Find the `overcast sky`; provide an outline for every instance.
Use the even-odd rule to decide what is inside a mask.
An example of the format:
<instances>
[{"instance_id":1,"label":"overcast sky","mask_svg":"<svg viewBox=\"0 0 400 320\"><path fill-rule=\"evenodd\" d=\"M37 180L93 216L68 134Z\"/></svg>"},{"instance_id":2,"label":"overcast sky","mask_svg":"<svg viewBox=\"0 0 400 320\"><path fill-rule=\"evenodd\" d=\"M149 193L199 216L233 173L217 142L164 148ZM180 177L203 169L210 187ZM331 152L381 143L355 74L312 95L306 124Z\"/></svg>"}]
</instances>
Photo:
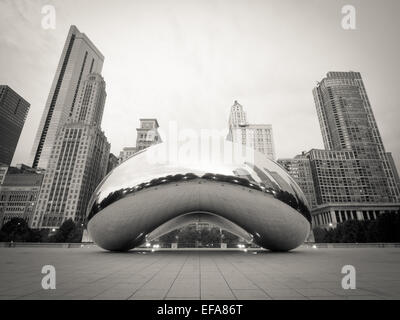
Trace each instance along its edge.
<instances>
[{"instance_id":1,"label":"overcast sky","mask_svg":"<svg viewBox=\"0 0 400 320\"><path fill-rule=\"evenodd\" d=\"M176 120L180 128L207 129L226 129L231 105L237 99L244 107L250 122L272 124L277 157L292 157L304 150L323 147L312 91L317 81L322 79L328 71L360 71L387 151L392 151L398 167L400 167L399 85L400 63L399 59L400 1L368 1L276 0L272 1L234 0L125 0L70 0L66 1L0 0L0 84L8 84L32 104L12 163L28 163L33 142L68 31L71 24L75 25L90 38L105 56L103 74L107 87L107 97L102 127L111 143L111 151L117 155L124 146L134 146L139 118L155 117L165 129L169 121ZM356 30L344 30L341 26L341 7L350 3L356 7ZM41 26L41 7L46 4L54 5L56 12L56 30L44 30Z\"/></svg>"}]
</instances>

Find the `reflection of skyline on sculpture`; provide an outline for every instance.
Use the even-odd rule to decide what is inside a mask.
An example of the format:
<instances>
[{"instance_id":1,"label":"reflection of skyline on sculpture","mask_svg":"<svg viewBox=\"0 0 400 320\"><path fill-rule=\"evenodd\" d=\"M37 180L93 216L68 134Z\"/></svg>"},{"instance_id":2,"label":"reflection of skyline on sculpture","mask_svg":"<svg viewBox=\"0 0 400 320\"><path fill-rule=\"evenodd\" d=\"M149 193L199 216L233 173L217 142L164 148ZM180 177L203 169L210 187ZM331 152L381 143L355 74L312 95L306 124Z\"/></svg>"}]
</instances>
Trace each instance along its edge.
<instances>
[{"instance_id":1,"label":"reflection of skyline on sculpture","mask_svg":"<svg viewBox=\"0 0 400 320\"><path fill-rule=\"evenodd\" d=\"M199 158L197 162L186 161L183 157L160 163L149 161L147 154L151 154L152 149L162 149L168 141L152 146L140 153L133 156L109 173L95 191L88 206L87 216L88 230L93 239L100 247L110 250L127 250L140 245L154 233L159 236L186 224L193 223L200 218L238 235L261 246L272 250L285 251L295 248L304 241L310 230L311 216L306 199L301 190L285 170L261 153L253 150L253 162L248 162L232 153L229 164L223 157L210 156L207 166ZM227 146L233 144L226 141Z\"/></svg>"},{"instance_id":2,"label":"reflection of skyline on sculpture","mask_svg":"<svg viewBox=\"0 0 400 320\"><path fill-rule=\"evenodd\" d=\"M242 176L257 183L264 183L268 187L273 188L276 186L284 191L286 191L298 193L302 200L306 203L305 197L302 197L302 193L294 181L283 168L275 164L272 169L267 166L270 162L266 162L266 156L250 148L223 140L223 147L215 152L204 152L199 158L187 157L182 153L179 157L168 157L168 153L160 159L159 155L169 148L170 143L168 141L154 146L136 154L130 159L135 158L135 169L133 172L128 159L113 170L101 183L97 188L102 190L100 194L94 195L98 196L100 201L118 186L123 189L133 187L142 183L148 182L155 178L161 177L160 175L193 173L201 176L207 173L217 172L221 174L229 176L233 175ZM253 164L259 162L264 163L263 172ZM185 144L181 143L173 150L177 150ZM240 171L242 166L247 167L243 174ZM143 177L144 170L146 172L145 181ZM229 150L229 152L224 152L224 148Z\"/></svg>"}]
</instances>

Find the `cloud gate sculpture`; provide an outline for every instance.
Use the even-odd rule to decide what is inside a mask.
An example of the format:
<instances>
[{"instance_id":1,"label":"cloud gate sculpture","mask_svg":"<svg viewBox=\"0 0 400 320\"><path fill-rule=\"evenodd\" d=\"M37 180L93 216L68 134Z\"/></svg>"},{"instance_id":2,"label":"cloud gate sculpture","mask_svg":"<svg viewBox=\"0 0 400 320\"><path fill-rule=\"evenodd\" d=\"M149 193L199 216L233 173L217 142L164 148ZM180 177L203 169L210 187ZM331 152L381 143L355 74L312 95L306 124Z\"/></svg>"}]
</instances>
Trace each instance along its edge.
<instances>
[{"instance_id":1,"label":"cloud gate sculpture","mask_svg":"<svg viewBox=\"0 0 400 320\"><path fill-rule=\"evenodd\" d=\"M180 227L198 221L209 222L260 246L275 251L287 251L298 247L306 238L310 230L311 215L304 195L299 187L283 168L260 153L229 142L225 141L223 151L213 152L206 148L200 153L190 152L181 145L176 148L166 143L157 144L139 152L118 166L105 177L95 191L89 203L87 214L88 231L93 240L102 248L113 251L126 251Z\"/></svg>"}]
</instances>

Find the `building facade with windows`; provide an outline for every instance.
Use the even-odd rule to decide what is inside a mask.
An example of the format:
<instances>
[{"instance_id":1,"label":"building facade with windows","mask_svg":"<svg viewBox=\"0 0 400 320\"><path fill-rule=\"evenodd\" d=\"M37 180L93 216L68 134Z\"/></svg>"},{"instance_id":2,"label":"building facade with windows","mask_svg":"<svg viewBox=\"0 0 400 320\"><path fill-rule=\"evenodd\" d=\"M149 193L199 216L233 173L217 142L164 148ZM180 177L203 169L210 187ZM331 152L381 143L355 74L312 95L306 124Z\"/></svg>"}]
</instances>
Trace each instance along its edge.
<instances>
[{"instance_id":1,"label":"building facade with windows","mask_svg":"<svg viewBox=\"0 0 400 320\"><path fill-rule=\"evenodd\" d=\"M330 228L334 228L339 224L349 220L375 220L380 214L387 213L397 213L400 207L398 204L392 203L372 203L368 204L364 203L347 203L341 204L337 203L335 204L329 204L316 208L312 213L312 227L321 227L326 229Z\"/></svg>"},{"instance_id":2,"label":"building facade with windows","mask_svg":"<svg viewBox=\"0 0 400 320\"><path fill-rule=\"evenodd\" d=\"M310 169L314 187L315 203L312 207L312 223L313 227L331 228L348 220L374 220L381 214L387 212L398 212L400 207L399 198L398 173L391 154L385 151L360 72L328 72L325 78L321 80L313 90L314 98L324 144L325 150L314 149L302 154L305 165ZM280 162L296 180L307 196L307 183L310 179L310 175L298 175L298 164L296 159L284 159Z\"/></svg>"},{"instance_id":3,"label":"building facade with windows","mask_svg":"<svg viewBox=\"0 0 400 320\"><path fill-rule=\"evenodd\" d=\"M140 120L140 127L135 130L137 130L136 145L135 147L124 147L120 153L118 158L119 164L125 161L139 151L143 150L147 148L152 145L157 144L162 142L161 136L158 131L159 125L157 119L151 118L144 118Z\"/></svg>"},{"instance_id":4,"label":"building facade with windows","mask_svg":"<svg viewBox=\"0 0 400 320\"><path fill-rule=\"evenodd\" d=\"M307 156L310 162L314 182L317 205L312 212L314 226L329 227L334 227L339 223L352 219L363 220L369 220L376 219L382 212L397 212L400 206L399 201L399 190L396 181L397 171L391 159L391 155L385 151L360 72L328 72L327 76L313 89L313 93L323 139L325 150L314 149L308 152Z\"/></svg>"},{"instance_id":5,"label":"building facade with windows","mask_svg":"<svg viewBox=\"0 0 400 320\"><path fill-rule=\"evenodd\" d=\"M293 177L299 186L302 190L307 199L309 205L312 210L317 204L315 191L315 187L310 162L307 156L303 153L292 158L286 158L278 159L277 161L280 165L284 167L287 172Z\"/></svg>"},{"instance_id":6,"label":"building facade with windows","mask_svg":"<svg viewBox=\"0 0 400 320\"><path fill-rule=\"evenodd\" d=\"M109 158L110 145L100 127L105 103L105 83L100 74L89 74L83 85L77 98L77 105L68 121L63 126L57 135L43 183L34 217L33 228L58 228L66 219L71 219L80 224L84 224L87 205L94 190L106 174Z\"/></svg>"},{"instance_id":7,"label":"building facade with windows","mask_svg":"<svg viewBox=\"0 0 400 320\"><path fill-rule=\"evenodd\" d=\"M29 172L15 168L12 168L11 173L6 174L3 182L0 186L0 228L9 221L14 218L21 218L25 220L31 228L33 221L33 216L44 175L41 173Z\"/></svg>"},{"instance_id":8,"label":"building facade with windows","mask_svg":"<svg viewBox=\"0 0 400 320\"><path fill-rule=\"evenodd\" d=\"M400 202L400 193L396 183L394 169L386 152L361 75L359 72L328 72L325 78L313 89L313 93L325 149L339 151L350 151L358 163L361 176L368 180L362 183L372 189L373 198L389 198L381 200L392 202Z\"/></svg>"},{"instance_id":9,"label":"building facade with windows","mask_svg":"<svg viewBox=\"0 0 400 320\"><path fill-rule=\"evenodd\" d=\"M398 171L394 160L391 152L387 152L386 155L387 158L390 166L391 166L392 172L393 172L394 180L397 186L398 190L400 190L400 179Z\"/></svg>"},{"instance_id":10,"label":"building facade with windows","mask_svg":"<svg viewBox=\"0 0 400 320\"><path fill-rule=\"evenodd\" d=\"M354 152L350 150L344 151L336 151L312 149L308 154L314 179L315 185L316 198L318 204L339 202L358 202L367 203L371 202L378 203L380 202L385 203L390 201L384 184L378 185L374 184L374 174L364 168L362 161L359 160Z\"/></svg>"},{"instance_id":11,"label":"building facade with windows","mask_svg":"<svg viewBox=\"0 0 400 320\"><path fill-rule=\"evenodd\" d=\"M47 169L48 164L57 133L72 115L78 103L77 98L80 91L87 76L91 73L101 73L104 59L104 57L101 53L85 34L80 32L75 26L71 26L61 55L55 75L34 142L31 155L32 166Z\"/></svg>"},{"instance_id":12,"label":"building facade with windows","mask_svg":"<svg viewBox=\"0 0 400 320\"><path fill-rule=\"evenodd\" d=\"M351 219L364 220L371 220L376 219L379 214L386 212L395 212L400 208L399 203L389 201L389 195L379 192L379 188L373 184L374 179L371 177L371 173L363 168L362 163L351 150L345 151L337 151L312 149L307 155L309 159L314 182L317 205L312 211L313 221L312 219L313 226L327 227L334 227L338 224Z\"/></svg>"},{"instance_id":13,"label":"building facade with windows","mask_svg":"<svg viewBox=\"0 0 400 320\"><path fill-rule=\"evenodd\" d=\"M229 134L228 132L227 140L238 143L240 143L245 146L256 150L266 155L268 159L275 160L275 152L272 127L270 124L249 124L247 121L247 117L242 105L235 101L233 106L231 108L229 119Z\"/></svg>"},{"instance_id":14,"label":"building facade with windows","mask_svg":"<svg viewBox=\"0 0 400 320\"><path fill-rule=\"evenodd\" d=\"M377 194L375 186L371 184L371 180L367 173L362 167L359 161L351 150L343 151L325 150L313 149L308 152L304 153L292 159L279 159L278 161L296 181L307 198L312 210L312 227L318 227L329 228L336 227L338 223L353 219L362 220L374 220L381 214L385 212L396 212L400 209L400 204L387 201L389 196L382 194Z\"/></svg>"},{"instance_id":15,"label":"building facade with windows","mask_svg":"<svg viewBox=\"0 0 400 320\"><path fill-rule=\"evenodd\" d=\"M153 119L149 118L150 119L140 119L140 127L136 129L137 131L136 148L136 152L145 149L150 146L158 143L162 142L160 135L158 131L159 125L157 119Z\"/></svg>"},{"instance_id":16,"label":"building facade with windows","mask_svg":"<svg viewBox=\"0 0 400 320\"><path fill-rule=\"evenodd\" d=\"M10 165L12 161L16 147L30 107L29 103L7 85L0 85L0 164Z\"/></svg>"}]
</instances>

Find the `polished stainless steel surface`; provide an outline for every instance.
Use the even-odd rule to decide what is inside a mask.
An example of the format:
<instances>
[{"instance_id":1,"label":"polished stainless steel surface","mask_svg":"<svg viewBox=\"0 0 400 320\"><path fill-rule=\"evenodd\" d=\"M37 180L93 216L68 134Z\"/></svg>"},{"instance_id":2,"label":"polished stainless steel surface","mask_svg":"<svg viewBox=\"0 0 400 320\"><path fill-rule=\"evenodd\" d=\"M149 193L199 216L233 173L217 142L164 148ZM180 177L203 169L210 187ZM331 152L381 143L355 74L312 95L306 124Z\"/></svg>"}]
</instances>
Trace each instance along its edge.
<instances>
[{"instance_id":1,"label":"polished stainless steel surface","mask_svg":"<svg viewBox=\"0 0 400 320\"><path fill-rule=\"evenodd\" d=\"M128 250L183 225L199 220L211 222L263 247L273 250L290 250L301 244L309 234L311 217L305 197L299 187L283 168L260 153L225 141L224 146L213 153L210 148L201 151L201 157L195 152L187 152L181 144L174 148L168 143L158 144L138 153L113 170L98 186L89 204L87 216L89 233L98 245L109 250Z\"/></svg>"}]
</instances>

